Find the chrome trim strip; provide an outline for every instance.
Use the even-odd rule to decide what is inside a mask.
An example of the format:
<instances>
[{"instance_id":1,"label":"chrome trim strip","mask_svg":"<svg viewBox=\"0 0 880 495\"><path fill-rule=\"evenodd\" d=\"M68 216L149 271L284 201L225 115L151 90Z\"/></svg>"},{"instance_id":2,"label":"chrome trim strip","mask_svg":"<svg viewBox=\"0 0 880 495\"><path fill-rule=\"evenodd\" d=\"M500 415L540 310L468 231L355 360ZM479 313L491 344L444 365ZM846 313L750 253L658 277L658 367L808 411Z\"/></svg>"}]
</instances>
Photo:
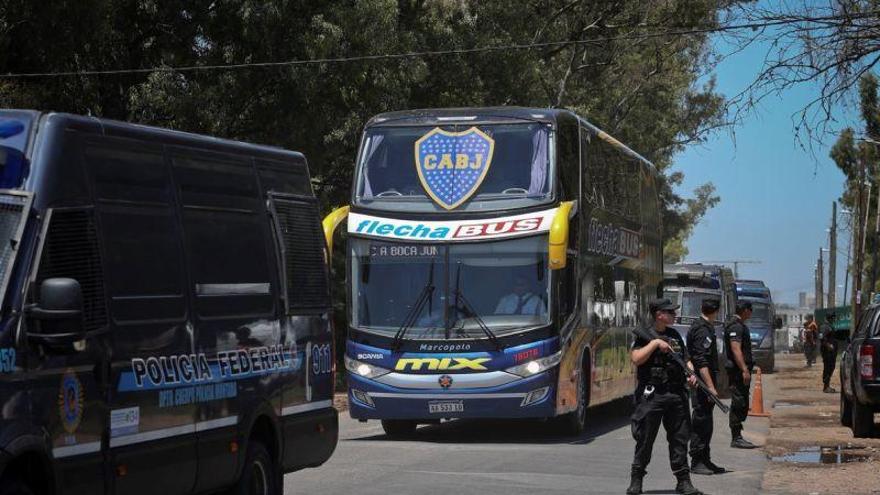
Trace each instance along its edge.
<instances>
[{"instance_id":1,"label":"chrome trim strip","mask_svg":"<svg viewBox=\"0 0 880 495\"><path fill-rule=\"evenodd\" d=\"M230 416L212 420L203 421L195 424L196 428L194 429L198 432L214 429L230 426L238 425L238 416Z\"/></svg>"},{"instance_id":2,"label":"chrome trim strip","mask_svg":"<svg viewBox=\"0 0 880 495\"><path fill-rule=\"evenodd\" d=\"M116 437L110 439L110 448L114 448L133 444L147 442L181 435L194 434L196 430L196 424L188 424L179 426L154 430L133 434Z\"/></svg>"},{"instance_id":3,"label":"chrome trim strip","mask_svg":"<svg viewBox=\"0 0 880 495\"><path fill-rule=\"evenodd\" d=\"M528 393L494 393L472 394L443 394L445 393L429 394L398 393L372 392L368 392L369 396L375 398L391 398L414 399L499 399L516 398L521 399L525 397Z\"/></svg>"},{"instance_id":4,"label":"chrome trim strip","mask_svg":"<svg viewBox=\"0 0 880 495\"><path fill-rule=\"evenodd\" d=\"M377 382L398 388L411 389L443 389L439 383L440 378L447 375L453 379L450 389L467 388L482 388L493 387L507 384L521 379L521 377L502 371L493 371L482 373L452 374L413 374L392 372L372 379Z\"/></svg>"},{"instance_id":5,"label":"chrome trim strip","mask_svg":"<svg viewBox=\"0 0 880 495\"><path fill-rule=\"evenodd\" d=\"M53 456L56 458L62 458L91 453L100 452L101 448L101 441L93 442L68 446L56 447L52 449Z\"/></svg>"},{"instance_id":6,"label":"chrome trim strip","mask_svg":"<svg viewBox=\"0 0 880 495\"><path fill-rule=\"evenodd\" d=\"M270 283L230 283L226 284L196 284L196 294L199 296L224 295L263 295L270 294Z\"/></svg>"},{"instance_id":7,"label":"chrome trim strip","mask_svg":"<svg viewBox=\"0 0 880 495\"><path fill-rule=\"evenodd\" d=\"M281 415L286 416L321 409L332 407L332 400L326 400L322 401L314 402L283 407Z\"/></svg>"}]
</instances>

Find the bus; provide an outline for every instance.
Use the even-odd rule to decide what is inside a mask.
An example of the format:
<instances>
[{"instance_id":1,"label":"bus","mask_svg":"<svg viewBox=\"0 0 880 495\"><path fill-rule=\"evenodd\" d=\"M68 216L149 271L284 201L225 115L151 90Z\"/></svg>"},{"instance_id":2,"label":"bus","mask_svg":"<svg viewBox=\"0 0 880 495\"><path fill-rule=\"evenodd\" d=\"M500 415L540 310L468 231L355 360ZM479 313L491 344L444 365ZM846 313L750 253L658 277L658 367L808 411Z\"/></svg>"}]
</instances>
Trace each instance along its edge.
<instances>
[{"instance_id":1,"label":"bus","mask_svg":"<svg viewBox=\"0 0 880 495\"><path fill-rule=\"evenodd\" d=\"M664 268L663 291L664 297L681 306L673 326L686 342L688 332L692 324L701 317L701 305L705 298L717 298L721 304L714 323L716 338L716 345L719 360L715 386L720 396L725 396L729 393L725 368L723 327L735 315L736 294L734 282L734 275L731 269L723 266L698 263L681 263L679 264L667 264Z\"/></svg>"},{"instance_id":2,"label":"bus","mask_svg":"<svg viewBox=\"0 0 880 495\"><path fill-rule=\"evenodd\" d=\"M782 328L782 320L776 316L775 306L772 301L770 290L762 280L747 280L737 279L735 283L736 294L737 300L748 301L752 303L753 312L750 320L746 323L750 331L751 336L753 357L756 366L760 367L763 372L772 373L775 367L775 330Z\"/></svg>"},{"instance_id":3,"label":"bus","mask_svg":"<svg viewBox=\"0 0 880 495\"><path fill-rule=\"evenodd\" d=\"M377 115L366 124L359 150L350 205L335 210L323 220L327 235L346 222L348 329L345 354L350 416L361 421L380 420L387 435L411 435L419 424L458 418L550 418L572 434L584 431L587 408L631 394L635 383L629 352L631 331L645 313L647 300L658 295L662 269L658 173L651 163L575 113L562 109L501 107L405 111Z\"/></svg>"},{"instance_id":4,"label":"bus","mask_svg":"<svg viewBox=\"0 0 880 495\"><path fill-rule=\"evenodd\" d=\"M272 495L282 493L282 473L325 463L336 447L339 418L333 404L334 367L326 247L305 156L291 151L91 117L31 111L0 110L0 228L4 238L0 265L0 494L155 494L212 493L226 489L239 494Z\"/></svg>"}]
</instances>

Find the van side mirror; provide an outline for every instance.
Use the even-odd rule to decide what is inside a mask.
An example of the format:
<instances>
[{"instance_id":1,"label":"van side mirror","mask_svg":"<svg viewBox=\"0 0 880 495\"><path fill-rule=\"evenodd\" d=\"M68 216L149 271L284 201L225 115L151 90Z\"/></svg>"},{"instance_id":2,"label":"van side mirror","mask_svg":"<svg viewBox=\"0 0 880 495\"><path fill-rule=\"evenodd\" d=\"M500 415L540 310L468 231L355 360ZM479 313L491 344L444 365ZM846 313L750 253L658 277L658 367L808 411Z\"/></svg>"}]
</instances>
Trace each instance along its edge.
<instances>
[{"instance_id":1,"label":"van side mirror","mask_svg":"<svg viewBox=\"0 0 880 495\"><path fill-rule=\"evenodd\" d=\"M15 148L0 145L0 188L7 189L13 189L21 186L29 171L29 163L24 153Z\"/></svg>"},{"instance_id":2,"label":"van side mirror","mask_svg":"<svg viewBox=\"0 0 880 495\"><path fill-rule=\"evenodd\" d=\"M45 344L52 348L69 349L71 345L85 338L82 319L83 308L82 291L79 281L69 278L50 278L43 281L40 287L40 294L39 303L26 306L25 311L31 318L37 322L37 332L28 332L29 339Z\"/></svg>"}]
</instances>

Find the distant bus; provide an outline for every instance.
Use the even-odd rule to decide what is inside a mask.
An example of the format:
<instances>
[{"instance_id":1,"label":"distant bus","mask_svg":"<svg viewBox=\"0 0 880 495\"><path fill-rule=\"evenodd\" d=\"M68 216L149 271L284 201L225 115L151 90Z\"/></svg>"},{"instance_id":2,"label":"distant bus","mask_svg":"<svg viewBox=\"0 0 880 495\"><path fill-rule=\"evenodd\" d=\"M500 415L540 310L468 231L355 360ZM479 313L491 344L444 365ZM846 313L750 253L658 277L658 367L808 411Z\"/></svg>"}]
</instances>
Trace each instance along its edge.
<instances>
[{"instance_id":1,"label":"distant bus","mask_svg":"<svg viewBox=\"0 0 880 495\"><path fill-rule=\"evenodd\" d=\"M239 494L280 495L283 473L325 462L337 442L337 414L332 405L334 375L326 251L305 157L295 152L101 119L62 114L0 110L0 227L3 238L0 260L0 494L166 494L201 493L232 489Z\"/></svg>"},{"instance_id":2,"label":"distant bus","mask_svg":"<svg viewBox=\"0 0 880 495\"><path fill-rule=\"evenodd\" d=\"M747 323L751 333L752 349L755 362L764 372L773 372L775 367L775 329L781 328L782 324L781 319L777 318L775 308L772 301L770 290L763 281L753 280L736 280L735 286L737 300L751 301L753 310L752 317Z\"/></svg>"},{"instance_id":3,"label":"distant bus","mask_svg":"<svg viewBox=\"0 0 880 495\"><path fill-rule=\"evenodd\" d=\"M347 252L349 324L346 352L351 417L360 420L380 420L388 435L410 435L418 425L451 418L555 418L568 431L576 434L586 427L588 407L631 394L635 383L629 356L630 332L646 312L646 300L658 295L662 266L658 175L652 164L581 117L565 109L503 108L434 109L380 114L368 122L361 143L350 206L335 211L324 220L327 233L347 218Z\"/></svg>"},{"instance_id":4,"label":"distant bus","mask_svg":"<svg viewBox=\"0 0 880 495\"><path fill-rule=\"evenodd\" d=\"M735 311L736 294L733 271L725 266L696 263L666 264L664 268L663 295L681 306L673 326L687 341L687 334L692 324L701 317L701 308L703 300L709 298L718 299L721 304L714 323L719 362L716 387L720 395L728 394L727 377L724 371L723 332L723 325L729 321Z\"/></svg>"}]
</instances>

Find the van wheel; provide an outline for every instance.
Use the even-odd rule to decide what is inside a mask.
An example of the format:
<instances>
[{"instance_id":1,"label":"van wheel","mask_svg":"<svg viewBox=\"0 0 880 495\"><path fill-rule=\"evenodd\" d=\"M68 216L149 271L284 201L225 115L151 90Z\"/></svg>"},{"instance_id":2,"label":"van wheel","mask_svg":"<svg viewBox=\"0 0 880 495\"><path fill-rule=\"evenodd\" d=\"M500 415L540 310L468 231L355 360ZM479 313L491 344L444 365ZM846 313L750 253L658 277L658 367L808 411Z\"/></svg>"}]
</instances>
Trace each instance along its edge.
<instances>
[{"instance_id":1,"label":"van wheel","mask_svg":"<svg viewBox=\"0 0 880 495\"><path fill-rule=\"evenodd\" d=\"M840 398L840 425L847 427L852 427L852 403L846 397L841 385Z\"/></svg>"},{"instance_id":2,"label":"van wheel","mask_svg":"<svg viewBox=\"0 0 880 495\"><path fill-rule=\"evenodd\" d=\"M3 477L0 481L0 495L34 495L35 493L28 485L16 478Z\"/></svg>"},{"instance_id":3,"label":"van wheel","mask_svg":"<svg viewBox=\"0 0 880 495\"><path fill-rule=\"evenodd\" d=\"M587 373L585 370L581 372L578 382L578 402L576 410L564 415L559 418L560 431L564 434L574 436L582 434L586 428L586 423L587 409L589 401L589 392L587 386Z\"/></svg>"},{"instance_id":4,"label":"van wheel","mask_svg":"<svg viewBox=\"0 0 880 495\"><path fill-rule=\"evenodd\" d=\"M854 437L859 438L867 438L872 436L874 428L873 417L873 410L871 407L860 404L856 398L854 398L851 405L852 415L852 429Z\"/></svg>"},{"instance_id":5,"label":"van wheel","mask_svg":"<svg viewBox=\"0 0 880 495\"><path fill-rule=\"evenodd\" d=\"M282 479L270 454L264 445L259 440L251 440L243 470L235 489L229 495L282 495L281 485Z\"/></svg>"},{"instance_id":6,"label":"van wheel","mask_svg":"<svg viewBox=\"0 0 880 495\"><path fill-rule=\"evenodd\" d=\"M417 426L417 422L410 420L382 420L381 423L386 435L390 437L407 437L411 436L415 433Z\"/></svg>"}]
</instances>

